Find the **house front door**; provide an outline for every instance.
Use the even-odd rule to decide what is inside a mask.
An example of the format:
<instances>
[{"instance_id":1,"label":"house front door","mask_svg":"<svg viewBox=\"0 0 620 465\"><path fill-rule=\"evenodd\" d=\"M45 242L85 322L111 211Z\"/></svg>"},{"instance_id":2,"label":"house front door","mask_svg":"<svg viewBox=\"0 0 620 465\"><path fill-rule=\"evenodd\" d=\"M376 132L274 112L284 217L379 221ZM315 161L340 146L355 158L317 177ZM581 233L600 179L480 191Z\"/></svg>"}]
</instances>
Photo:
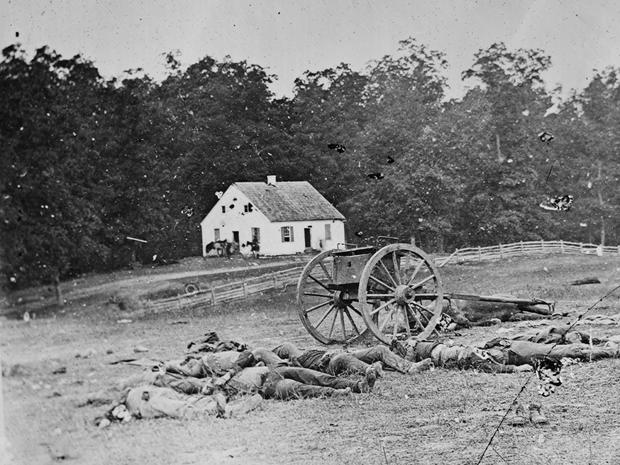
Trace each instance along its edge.
<instances>
[{"instance_id":1,"label":"house front door","mask_svg":"<svg viewBox=\"0 0 620 465\"><path fill-rule=\"evenodd\" d=\"M239 231L233 231L233 242L237 243L238 244L240 243L239 236Z\"/></svg>"},{"instance_id":2,"label":"house front door","mask_svg":"<svg viewBox=\"0 0 620 465\"><path fill-rule=\"evenodd\" d=\"M309 228L304 228L304 234L305 244L305 248L310 248L311 246L311 229Z\"/></svg>"}]
</instances>

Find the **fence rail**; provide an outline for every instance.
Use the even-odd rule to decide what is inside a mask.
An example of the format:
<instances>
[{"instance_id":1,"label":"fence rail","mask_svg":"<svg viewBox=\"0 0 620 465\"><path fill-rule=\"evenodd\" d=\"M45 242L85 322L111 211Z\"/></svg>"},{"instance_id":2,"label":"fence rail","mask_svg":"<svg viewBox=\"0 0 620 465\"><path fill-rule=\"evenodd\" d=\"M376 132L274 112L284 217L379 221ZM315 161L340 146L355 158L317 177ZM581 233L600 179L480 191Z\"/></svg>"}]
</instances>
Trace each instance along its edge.
<instances>
[{"instance_id":1,"label":"fence rail","mask_svg":"<svg viewBox=\"0 0 620 465\"><path fill-rule=\"evenodd\" d=\"M246 279L242 281L230 283L206 289L167 298L149 301L145 305L149 313L157 313L175 310L192 308L245 298L251 295L273 289L283 289L292 284L296 284L303 267L299 266L285 270L268 273L258 277Z\"/></svg>"},{"instance_id":2,"label":"fence rail","mask_svg":"<svg viewBox=\"0 0 620 465\"><path fill-rule=\"evenodd\" d=\"M602 256L611 254L620 255L620 246L604 246L586 243L580 243L560 240L558 241L523 241L514 243L483 247L470 247L457 250L443 261L440 266L444 265L451 262L459 263L475 261L492 260L499 260L512 257L528 255L535 255L556 253L571 254L589 254Z\"/></svg>"},{"instance_id":3,"label":"fence rail","mask_svg":"<svg viewBox=\"0 0 620 465\"><path fill-rule=\"evenodd\" d=\"M236 300L243 299L251 295L274 289L284 289L288 286L296 284L303 269L303 265L289 269L268 273L261 276L181 295L146 302L145 309L148 313L156 313L174 310L183 310ZM499 260L517 256L559 253L567 254L620 255L620 246L602 246L594 244L580 243L561 240L557 241L527 241L484 247L470 247L456 250L450 255L433 254L440 267L450 263L480 262L486 260Z\"/></svg>"}]
</instances>

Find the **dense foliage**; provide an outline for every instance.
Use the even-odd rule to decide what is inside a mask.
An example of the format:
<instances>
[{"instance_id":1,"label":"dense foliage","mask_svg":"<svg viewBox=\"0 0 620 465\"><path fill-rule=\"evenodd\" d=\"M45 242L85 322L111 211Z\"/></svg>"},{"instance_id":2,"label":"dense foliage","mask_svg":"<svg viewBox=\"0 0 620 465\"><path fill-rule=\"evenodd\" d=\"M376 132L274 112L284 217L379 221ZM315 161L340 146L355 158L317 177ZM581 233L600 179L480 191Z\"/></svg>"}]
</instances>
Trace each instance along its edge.
<instances>
[{"instance_id":1,"label":"dense foliage","mask_svg":"<svg viewBox=\"0 0 620 465\"><path fill-rule=\"evenodd\" d=\"M173 55L167 55L169 74L159 83L139 71L128 72L122 80L104 80L93 63L78 56L66 59L44 46L31 57L17 44L3 49L0 64L0 225L4 282L18 288L86 272L120 268L135 260L169 259L200 253L199 222L217 200L215 194L236 180L263 180L270 173L282 180L308 180L347 216L348 240L360 243L380 234L412 239L428 251L520 240L557 239L618 243L618 215L613 215L620 205L620 85L615 68L595 73L587 88L562 101L544 87L543 74L552 62L541 50L508 50L501 42L477 53L463 76L471 88L461 100L446 100L445 60L443 55L409 39L401 42L399 52L371 63L360 73L343 63L334 69L306 73L296 80L293 98L276 99L268 87L273 78L260 66L228 60L218 61L208 56L183 70ZM537 205L549 195L573 194L575 206L568 212L548 212ZM549 143L538 139L542 130L555 136ZM127 241L127 235L148 240L146 245ZM336 143L347 147L343 153L327 147Z\"/></svg>"}]
</instances>

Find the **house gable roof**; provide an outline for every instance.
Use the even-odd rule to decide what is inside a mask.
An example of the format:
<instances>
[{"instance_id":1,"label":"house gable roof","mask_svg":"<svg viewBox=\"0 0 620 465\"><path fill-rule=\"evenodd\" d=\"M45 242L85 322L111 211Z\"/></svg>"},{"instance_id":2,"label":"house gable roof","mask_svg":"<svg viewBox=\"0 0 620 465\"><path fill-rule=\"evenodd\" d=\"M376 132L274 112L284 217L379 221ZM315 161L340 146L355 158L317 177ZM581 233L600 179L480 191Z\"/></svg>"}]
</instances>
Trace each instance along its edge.
<instances>
[{"instance_id":1,"label":"house gable roof","mask_svg":"<svg viewBox=\"0 0 620 465\"><path fill-rule=\"evenodd\" d=\"M237 182L232 185L244 193L257 209L261 212L272 222L295 221L304 221L328 219L345 220L344 216L307 181L283 182L278 181L276 186L261 182Z\"/></svg>"}]
</instances>

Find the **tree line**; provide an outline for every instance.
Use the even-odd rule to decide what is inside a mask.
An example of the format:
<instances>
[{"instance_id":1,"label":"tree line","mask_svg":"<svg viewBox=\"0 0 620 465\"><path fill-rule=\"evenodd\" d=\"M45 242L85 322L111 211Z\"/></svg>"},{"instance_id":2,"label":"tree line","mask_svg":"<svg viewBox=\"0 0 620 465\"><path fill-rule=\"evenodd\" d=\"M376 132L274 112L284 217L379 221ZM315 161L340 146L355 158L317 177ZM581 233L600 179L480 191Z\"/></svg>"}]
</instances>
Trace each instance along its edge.
<instances>
[{"instance_id":1,"label":"tree line","mask_svg":"<svg viewBox=\"0 0 620 465\"><path fill-rule=\"evenodd\" d=\"M293 97L277 99L268 87L275 77L258 65L207 56L184 69L173 53L166 55L167 75L160 83L139 70L128 71L123 78L103 79L94 63L78 55L68 59L43 46L30 57L18 43L3 49L0 64L0 232L2 239L2 272L7 286L24 287L90 272L123 268L135 259L149 263L200 254L199 222L218 199L214 194L236 181L263 181L269 173L281 180L308 180L347 217L347 240L364 245L379 235L396 236L431 251L522 240L557 239L617 243L620 163L620 94L617 68L594 71L586 89L561 99L559 89L548 91L543 78L552 61L542 50L511 50L499 42L477 52L462 76L470 88L462 98L447 100L444 55L411 38L401 41L398 52L369 63L365 70L356 71L346 64L320 71L307 71L295 81ZM570 211L549 212L538 206L543 199L567 194L575 197ZM149 241L141 245L127 240L127 235Z\"/></svg>"}]
</instances>

